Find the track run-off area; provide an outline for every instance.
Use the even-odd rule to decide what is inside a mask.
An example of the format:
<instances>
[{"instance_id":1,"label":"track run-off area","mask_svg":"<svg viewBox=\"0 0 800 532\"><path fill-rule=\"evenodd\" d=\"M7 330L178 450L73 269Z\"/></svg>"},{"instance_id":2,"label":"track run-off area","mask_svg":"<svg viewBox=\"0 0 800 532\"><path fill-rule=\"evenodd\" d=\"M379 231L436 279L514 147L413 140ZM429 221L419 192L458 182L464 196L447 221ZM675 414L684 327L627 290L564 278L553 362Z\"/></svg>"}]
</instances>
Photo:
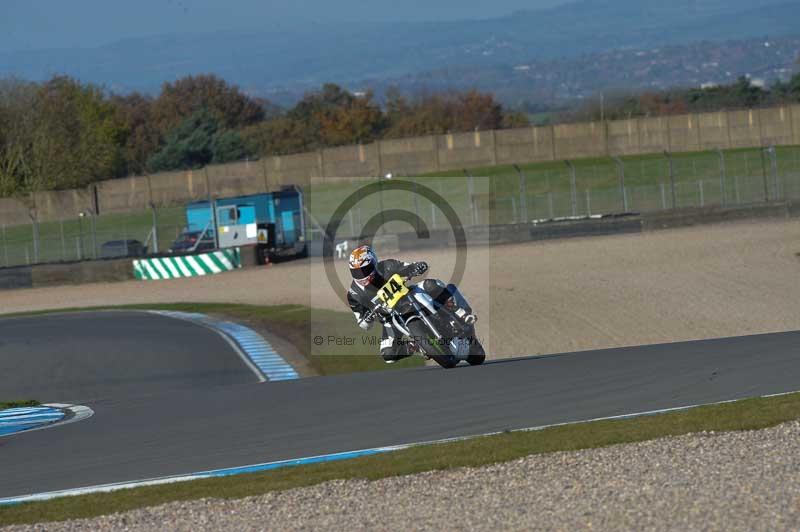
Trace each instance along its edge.
<instances>
[{"instance_id":1,"label":"track run-off area","mask_svg":"<svg viewBox=\"0 0 800 532\"><path fill-rule=\"evenodd\" d=\"M668 409L800 390L799 332L793 332L572 353L496 361L480 366L443 370L437 367L263 383L225 338L198 323L142 312L115 311L69 313L0 319L0 388L3 396L34 398L43 402L87 405L95 414L79 423L0 438L0 498L160 477L373 448Z\"/></svg>"}]
</instances>

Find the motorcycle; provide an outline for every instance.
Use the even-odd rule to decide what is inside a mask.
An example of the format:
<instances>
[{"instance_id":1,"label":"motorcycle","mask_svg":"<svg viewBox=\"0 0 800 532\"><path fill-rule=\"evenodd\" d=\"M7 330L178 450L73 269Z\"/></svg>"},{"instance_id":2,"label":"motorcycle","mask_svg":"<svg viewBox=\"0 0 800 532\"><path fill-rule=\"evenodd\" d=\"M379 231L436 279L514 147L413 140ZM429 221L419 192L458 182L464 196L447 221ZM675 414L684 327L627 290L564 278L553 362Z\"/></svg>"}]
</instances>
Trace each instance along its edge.
<instances>
[{"instance_id":1,"label":"motorcycle","mask_svg":"<svg viewBox=\"0 0 800 532\"><path fill-rule=\"evenodd\" d=\"M410 346L409 352L419 351L425 358L433 360L445 369L453 368L462 360L471 365L481 365L485 359L484 349L476 337L474 325L467 323L445 305L437 303L423 288L395 273L378 291L377 295L373 300L375 307L374 314L380 314L384 322L390 321L397 331L401 333Z\"/></svg>"}]
</instances>

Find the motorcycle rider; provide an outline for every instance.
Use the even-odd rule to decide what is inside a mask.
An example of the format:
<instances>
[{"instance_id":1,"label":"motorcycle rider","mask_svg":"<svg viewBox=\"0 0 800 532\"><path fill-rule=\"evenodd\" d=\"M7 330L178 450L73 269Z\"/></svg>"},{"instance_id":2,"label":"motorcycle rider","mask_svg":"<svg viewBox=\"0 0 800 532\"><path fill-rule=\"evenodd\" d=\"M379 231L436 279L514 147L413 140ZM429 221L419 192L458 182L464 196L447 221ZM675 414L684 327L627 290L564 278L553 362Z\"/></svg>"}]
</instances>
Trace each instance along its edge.
<instances>
[{"instance_id":1,"label":"motorcycle rider","mask_svg":"<svg viewBox=\"0 0 800 532\"><path fill-rule=\"evenodd\" d=\"M392 275L397 274L403 277L415 277L425 274L429 268L426 262L408 263L394 259L379 261L377 256L370 246L363 245L353 250L349 258L349 266L353 281L347 293L347 300L358 325L364 330L368 330L373 324L376 317L383 323L382 337L380 344L380 353L385 362L392 363L412 355L413 351L407 342L401 342L398 333L391 322L385 319L380 312L375 312L378 307L373 301L378 291ZM454 285L445 285L441 280L427 279L422 283L422 287L438 304L446 306L469 325L473 325L477 319L466 301Z\"/></svg>"}]
</instances>

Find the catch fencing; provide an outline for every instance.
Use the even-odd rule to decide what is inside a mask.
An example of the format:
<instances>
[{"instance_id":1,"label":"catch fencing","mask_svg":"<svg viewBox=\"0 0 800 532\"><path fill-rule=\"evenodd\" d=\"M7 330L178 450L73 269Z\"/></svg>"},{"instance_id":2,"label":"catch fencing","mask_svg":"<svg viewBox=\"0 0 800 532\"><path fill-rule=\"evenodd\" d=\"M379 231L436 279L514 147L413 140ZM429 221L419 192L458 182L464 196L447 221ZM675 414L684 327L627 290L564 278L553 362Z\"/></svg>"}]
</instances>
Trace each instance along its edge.
<instances>
[{"instance_id":1,"label":"catch fencing","mask_svg":"<svg viewBox=\"0 0 800 532\"><path fill-rule=\"evenodd\" d=\"M133 256L145 256L165 251L183 230L183 208L154 208L147 211L127 214L113 214L97 216L89 208L75 216L47 222L39 222L29 218L28 223L12 225L0 224L0 267L49 263L67 262Z\"/></svg>"},{"instance_id":2,"label":"catch fencing","mask_svg":"<svg viewBox=\"0 0 800 532\"><path fill-rule=\"evenodd\" d=\"M475 214L469 217L480 224L501 224L569 217L578 217L612 213L635 212L643 213L691 207L730 206L800 199L800 147L768 147L760 150L709 153L690 157L666 153L661 156L630 162L615 157L601 164L577 164L565 160L563 167L544 170L526 170L516 167L514 172L492 178L492 190L487 194L477 196L473 199Z\"/></svg>"},{"instance_id":3,"label":"catch fencing","mask_svg":"<svg viewBox=\"0 0 800 532\"><path fill-rule=\"evenodd\" d=\"M439 195L453 208L463 226L510 224L603 214L645 213L693 207L725 207L800 199L800 147L770 147L763 149L695 154L668 154L630 160L619 158L584 161L566 161L546 166L516 167L511 171L489 176L463 170L459 176L437 177L394 176L410 181ZM452 226L439 207L421 194L389 190L388 180L372 180L387 183L386 189L359 201L343 216L338 231L339 237L359 237L370 220L391 209L399 209L413 214L414 221L393 221L381 226L380 234L394 234L426 228L430 230L448 229ZM324 233L336 207L365 185L363 180L335 186L310 186L309 204L313 217L315 235Z\"/></svg>"},{"instance_id":4,"label":"catch fencing","mask_svg":"<svg viewBox=\"0 0 800 532\"><path fill-rule=\"evenodd\" d=\"M420 190L424 187L441 197L454 211L463 226L512 224L540 220L629 212L645 213L690 207L733 206L800 199L800 147L780 146L761 149L656 155L632 158L609 158L555 162L501 171L490 167L495 174L462 171L453 176L415 177L401 174L393 177L411 181ZM128 256L143 256L165 251L184 229L185 213L183 206L159 207L153 206L133 212L95 215L91 209L84 210L77 216L42 223L28 217L27 223L12 225L0 224L0 267ZM379 192L355 203L341 221L337 237L358 237L371 220L380 224L380 234L396 234L424 228L431 230L449 230L451 226L440 206L418 193L391 190L386 178L315 180L303 187L306 201L307 239L320 239L338 206L370 182L380 184ZM413 221L382 220L383 215L392 210L402 210L414 214Z\"/></svg>"}]
</instances>

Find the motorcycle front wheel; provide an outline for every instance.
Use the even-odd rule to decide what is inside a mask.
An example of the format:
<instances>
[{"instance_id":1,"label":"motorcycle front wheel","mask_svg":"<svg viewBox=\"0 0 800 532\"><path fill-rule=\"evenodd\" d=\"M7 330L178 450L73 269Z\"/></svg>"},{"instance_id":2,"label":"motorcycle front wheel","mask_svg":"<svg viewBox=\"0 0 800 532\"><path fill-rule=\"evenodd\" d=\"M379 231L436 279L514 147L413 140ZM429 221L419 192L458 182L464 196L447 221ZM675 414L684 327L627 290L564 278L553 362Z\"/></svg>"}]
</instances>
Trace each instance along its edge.
<instances>
[{"instance_id":1,"label":"motorcycle front wheel","mask_svg":"<svg viewBox=\"0 0 800 532\"><path fill-rule=\"evenodd\" d=\"M436 340L423 322L419 320L415 320L408 324L409 330L415 338L420 348L426 356L432 359L443 368L448 369L454 368L458 364L458 360L452 355L445 352L445 348L438 344Z\"/></svg>"}]
</instances>

